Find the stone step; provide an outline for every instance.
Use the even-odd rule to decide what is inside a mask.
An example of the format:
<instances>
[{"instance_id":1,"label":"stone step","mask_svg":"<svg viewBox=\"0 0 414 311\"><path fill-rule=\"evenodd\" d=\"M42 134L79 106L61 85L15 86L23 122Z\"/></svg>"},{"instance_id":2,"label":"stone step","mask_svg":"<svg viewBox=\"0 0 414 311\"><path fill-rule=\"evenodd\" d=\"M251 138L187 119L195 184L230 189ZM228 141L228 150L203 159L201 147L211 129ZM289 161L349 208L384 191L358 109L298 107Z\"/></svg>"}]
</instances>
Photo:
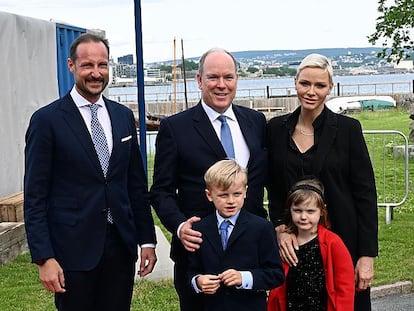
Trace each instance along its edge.
<instances>
[{"instance_id":1,"label":"stone step","mask_svg":"<svg viewBox=\"0 0 414 311\"><path fill-rule=\"evenodd\" d=\"M25 231L24 224L23 222L0 222L0 265L13 260L18 256L24 252L28 252L28 249Z\"/></svg>"},{"instance_id":2,"label":"stone step","mask_svg":"<svg viewBox=\"0 0 414 311\"><path fill-rule=\"evenodd\" d=\"M23 215L23 192L19 192L13 194L6 197L0 198L0 222L24 222Z\"/></svg>"}]
</instances>

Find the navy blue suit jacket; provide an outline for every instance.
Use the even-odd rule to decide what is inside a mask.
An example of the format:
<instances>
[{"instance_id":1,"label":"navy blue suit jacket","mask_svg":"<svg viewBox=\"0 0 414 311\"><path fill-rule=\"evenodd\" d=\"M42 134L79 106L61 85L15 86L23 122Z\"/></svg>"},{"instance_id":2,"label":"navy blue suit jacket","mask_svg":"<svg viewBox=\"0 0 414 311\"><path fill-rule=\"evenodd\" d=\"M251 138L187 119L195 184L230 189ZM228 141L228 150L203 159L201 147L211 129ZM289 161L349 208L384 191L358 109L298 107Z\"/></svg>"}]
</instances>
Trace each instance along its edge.
<instances>
[{"instance_id":1,"label":"navy blue suit jacket","mask_svg":"<svg viewBox=\"0 0 414 311\"><path fill-rule=\"evenodd\" d=\"M239 289L222 285L214 295L203 295L205 310L266 310L266 291L281 285L284 279L284 274L280 260L274 227L269 221L251 214L242 208L232 232L229 238L226 250L223 250L218 230L217 219L215 213L204 218L192 227L203 233L203 242L199 250L189 255L189 283L194 276L201 274L219 274L228 269L251 272L253 277L253 290Z\"/></svg>"},{"instance_id":2,"label":"navy blue suit jacket","mask_svg":"<svg viewBox=\"0 0 414 311\"><path fill-rule=\"evenodd\" d=\"M24 202L25 222L28 242L33 261L55 257L64 270L89 270L96 266L103 252L107 223L106 216L108 207L121 236L132 255L137 259L137 244L155 243L155 232L149 204L147 189L147 179L145 174L137 140L137 135L132 111L116 102L104 99L112 123L113 147L106 179L104 176L88 129L78 109L69 94L40 109L33 114L26 135L25 161Z\"/></svg>"},{"instance_id":3,"label":"navy blue suit jacket","mask_svg":"<svg viewBox=\"0 0 414 311\"><path fill-rule=\"evenodd\" d=\"M186 252L176 235L179 224L194 216L204 217L214 211L214 206L207 199L205 193L205 183L203 177L207 169L216 162L226 158L226 154L216 133L200 102L199 104L190 109L162 120L160 126L156 142L156 151L153 182L151 190L151 201L163 225L173 234L172 249L172 259L176 261L186 257ZM233 105L234 112L250 152L250 158L248 164L248 189L245 208L252 213L263 217L268 216L263 206L264 183L267 170L267 152L265 146L265 138L266 122L263 114L242 106Z\"/></svg>"}]
</instances>

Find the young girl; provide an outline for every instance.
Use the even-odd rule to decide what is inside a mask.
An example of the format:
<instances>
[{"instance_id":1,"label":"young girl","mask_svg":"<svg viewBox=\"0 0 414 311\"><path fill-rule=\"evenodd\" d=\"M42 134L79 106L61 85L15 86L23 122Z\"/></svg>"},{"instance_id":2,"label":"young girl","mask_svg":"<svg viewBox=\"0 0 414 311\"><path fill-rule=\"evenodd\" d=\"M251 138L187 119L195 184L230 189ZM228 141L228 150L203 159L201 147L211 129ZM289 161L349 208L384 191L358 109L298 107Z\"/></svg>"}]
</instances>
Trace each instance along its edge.
<instances>
[{"instance_id":1,"label":"young girl","mask_svg":"<svg viewBox=\"0 0 414 311\"><path fill-rule=\"evenodd\" d=\"M283 285L270 291L268 302L268 311L299 311L303 310L316 311L354 311L354 295L355 289L354 270L351 257L345 245L338 235L329 230L329 224L326 206L324 199L323 186L317 179L306 179L296 183L289 192L287 203L288 230L296 235L299 245L297 252L298 262L296 266L290 267L283 261L286 279Z\"/></svg>"}]
</instances>

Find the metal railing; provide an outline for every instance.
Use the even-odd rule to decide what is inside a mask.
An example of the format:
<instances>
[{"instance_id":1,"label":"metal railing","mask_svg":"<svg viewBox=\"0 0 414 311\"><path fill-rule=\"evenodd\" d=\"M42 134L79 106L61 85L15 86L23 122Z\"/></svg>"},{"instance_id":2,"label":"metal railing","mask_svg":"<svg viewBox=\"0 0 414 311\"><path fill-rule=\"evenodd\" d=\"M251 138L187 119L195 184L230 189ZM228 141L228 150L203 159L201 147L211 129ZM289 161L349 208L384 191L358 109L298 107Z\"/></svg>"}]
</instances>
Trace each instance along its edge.
<instances>
[{"instance_id":1,"label":"metal railing","mask_svg":"<svg viewBox=\"0 0 414 311\"><path fill-rule=\"evenodd\" d=\"M336 83L331 94L336 96L355 95L390 95L404 93L412 93L414 90L413 81L408 81L406 82L392 82L372 83L344 84ZM257 88L237 88L236 99L252 99L278 97L295 96L296 92L294 85L275 87L268 86ZM174 99L174 94L171 90L164 92L145 92L145 99L147 103L155 103L172 102ZM113 94L109 94L110 99L123 103L137 103L137 94L130 92L131 93ZM190 100L198 100L201 95L200 90L191 90L187 92L187 98ZM184 91L177 91L175 97L177 101L183 101L185 97Z\"/></svg>"},{"instance_id":2,"label":"metal railing","mask_svg":"<svg viewBox=\"0 0 414 311\"><path fill-rule=\"evenodd\" d=\"M413 156L409 152L408 139L402 132L394 130L363 130L371 160L374 170L377 190L378 206L386 208L386 224L390 223L393 217L393 208L401 205L407 200L409 185L409 156Z\"/></svg>"},{"instance_id":3,"label":"metal railing","mask_svg":"<svg viewBox=\"0 0 414 311\"><path fill-rule=\"evenodd\" d=\"M402 205L406 200L408 196L409 182L409 156L414 156L414 148L409 150L408 139L402 132L393 130L364 130L363 132L366 142L374 170L378 197L378 207L386 207L386 224L390 223L393 217L393 208ZM153 160L155 153L155 141L157 132L147 132L147 141L148 168L149 184L152 180L153 170Z\"/></svg>"}]
</instances>

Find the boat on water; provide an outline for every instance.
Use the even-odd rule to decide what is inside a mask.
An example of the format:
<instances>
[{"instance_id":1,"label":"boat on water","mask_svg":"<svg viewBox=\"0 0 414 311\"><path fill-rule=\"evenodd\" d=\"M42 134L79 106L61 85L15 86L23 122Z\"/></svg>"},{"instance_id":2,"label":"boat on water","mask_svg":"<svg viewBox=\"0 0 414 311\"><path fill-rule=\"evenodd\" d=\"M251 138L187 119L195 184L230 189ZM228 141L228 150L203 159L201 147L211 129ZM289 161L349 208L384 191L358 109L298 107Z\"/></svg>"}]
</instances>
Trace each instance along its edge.
<instances>
[{"instance_id":1,"label":"boat on water","mask_svg":"<svg viewBox=\"0 0 414 311\"><path fill-rule=\"evenodd\" d=\"M355 111L368 110L375 111L373 110L390 109L396 107L396 102L393 97L384 95L385 96L370 96L350 96L336 97L331 99L326 102L326 106L332 111L337 113L344 114L349 113Z\"/></svg>"},{"instance_id":2,"label":"boat on water","mask_svg":"<svg viewBox=\"0 0 414 311\"><path fill-rule=\"evenodd\" d=\"M147 113L145 122L146 124L146 130L149 131L158 131L161 120L167 116L159 115L154 115ZM135 118L135 125L138 130L139 128L139 119Z\"/></svg>"}]
</instances>

